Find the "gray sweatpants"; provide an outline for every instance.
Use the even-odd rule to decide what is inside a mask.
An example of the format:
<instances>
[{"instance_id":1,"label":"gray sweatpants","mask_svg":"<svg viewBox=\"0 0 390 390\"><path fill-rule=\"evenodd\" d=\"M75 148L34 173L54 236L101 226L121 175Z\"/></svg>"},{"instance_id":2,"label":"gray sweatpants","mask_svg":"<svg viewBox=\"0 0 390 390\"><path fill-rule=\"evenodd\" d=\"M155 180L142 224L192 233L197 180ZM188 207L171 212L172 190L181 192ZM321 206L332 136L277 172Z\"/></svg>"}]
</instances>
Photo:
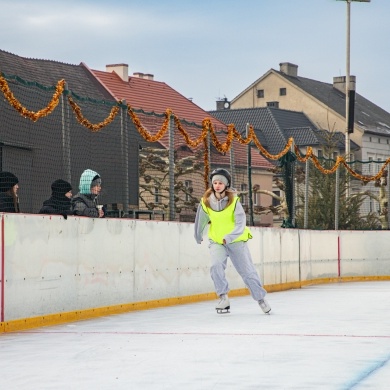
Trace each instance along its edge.
<instances>
[{"instance_id":1,"label":"gray sweatpants","mask_svg":"<svg viewBox=\"0 0 390 390\"><path fill-rule=\"evenodd\" d=\"M246 242L237 242L225 245L218 244L210 240L209 248L211 256L212 262L210 271L212 280L213 280L216 292L218 296L228 293L229 289L228 283L225 276L225 271L227 264L227 257L231 259L232 263L239 274L250 291L253 298L257 301L263 299L267 292L262 286L260 279L254 266L248 246Z\"/></svg>"}]
</instances>

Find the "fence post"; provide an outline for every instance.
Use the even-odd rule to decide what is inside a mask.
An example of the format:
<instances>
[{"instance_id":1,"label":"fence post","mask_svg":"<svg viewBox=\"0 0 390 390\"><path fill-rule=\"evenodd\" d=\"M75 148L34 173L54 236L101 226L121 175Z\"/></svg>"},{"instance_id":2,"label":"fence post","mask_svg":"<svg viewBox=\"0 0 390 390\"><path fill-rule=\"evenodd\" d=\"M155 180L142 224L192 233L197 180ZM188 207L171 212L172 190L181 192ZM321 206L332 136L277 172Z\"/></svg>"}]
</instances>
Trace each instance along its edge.
<instances>
[{"instance_id":1,"label":"fence post","mask_svg":"<svg viewBox=\"0 0 390 390\"><path fill-rule=\"evenodd\" d=\"M390 168L388 165L387 170L387 229L389 229L390 227Z\"/></svg>"},{"instance_id":2,"label":"fence post","mask_svg":"<svg viewBox=\"0 0 390 390\"><path fill-rule=\"evenodd\" d=\"M247 169L248 185L249 189L248 190L249 210L250 222L250 226L254 226L253 204L252 193L252 187L251 168L252 170L251 163L251 141L247 146ZM249 123L247 123L246 126L246 138L248 138L249 132Z\"/></svg>"},{"instance_id":3,"label":"fence post","mask_svg":"<svg viewBox=\"0 0 390 390\"><path fill-rule=\"evenodd\" d=\"M174 122L171 114L170 116L169 121L169 187L170 191L169 198L169 220L174 222L175 218L175 186L174 173L175 169L174 152Z\"/></svg>"},{"instance_id":4,"label":"fence post","mask_svg":"<svg viewBox=\"0 0 390 390\"><path fill-rule=\"evenodd\" d=\"M340 197L339 193L339 189L340 175L339 170L340 166L338 166L336 171L335 190L335 230L338 230L339 228L339 197Z\"/></svg>"},{"instance_id":5,"label":"fence post","mask_svg":"<svg viewBox=\"0 0 390 390\"><path fill-rule=\"evenodd\" d=\"M304 211L304 229L307 229L308 225L308 212L309 192L309 186L310 166L309 159L307 159L305 163L306 166L305 167L306 172L305 173L305 184Z\"/></svg>"},{"instance_id":6,"label":"fence post","mask_svg":"<svg viewBox=\"0 0 390 390\"><path fill-rule=\"evenodd\" d=\"M121 148L122 160L124 167L124 182L122 183L123 187L123 211L126 216L128 214L129 204L129 174L128 155L129 151L128 144L128 130L126 125L127 111L126 102L124 99L122 102L123 106L121 108Z\"/></svg>"},{"instance_id":7,"label":"fence post","mask_svg":"<svg viewBox=\"0 0 390 390\"><path fill-rule=\"evenodd\" d=\"M291 184L292 188L291 190L293 198L292 201L292 211L291 220L293 227L296 227L296 218L295 214L296 206L296 191L295 193L296 188L295 177L295 172L296 164L295 162L296 160L295 157L291 163ZM291 154L295 156L295 142L294 139L291 145Z\"/></svg>"},{"instance_id":8,"label":"fence post","mask_svg":"<svg viewBox=\"0 0 390 390\"><path fill-rule=\"evenodd\" d=\"M67 104L65 104L65 99L64 97L65 93L70 93L67 83L65 83L65 87L64 91L61 95L61 104L62 126L62 158L64 174L64 179L69 182L71 182L71 167L70 146L70 138L69 115L69 108Z\"/></svg>"},{"instance_id":9,"label":"fence post","mask_svg":"<svg viewBox=\"0 0 390 390\"><path fill-rule=\"evenodd\" d=\"M235 169L234 149L233 143L234 142L232 142L229 153L230 153L230 166L231 176L232 180L231 187L234 187Z\"/></svg>"}]
</instances>

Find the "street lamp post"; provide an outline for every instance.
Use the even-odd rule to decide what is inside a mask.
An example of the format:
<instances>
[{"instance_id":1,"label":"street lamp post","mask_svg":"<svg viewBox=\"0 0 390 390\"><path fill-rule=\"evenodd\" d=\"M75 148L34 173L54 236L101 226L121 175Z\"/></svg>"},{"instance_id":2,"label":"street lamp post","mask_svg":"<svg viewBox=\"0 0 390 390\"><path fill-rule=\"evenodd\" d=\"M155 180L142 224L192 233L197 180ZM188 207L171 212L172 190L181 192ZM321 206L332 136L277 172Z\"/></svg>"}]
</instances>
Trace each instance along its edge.
<instances>
[{"instance_id":1,"label":"street lamp post","mask_svg":"<svg viewBox=\"0 0 390 390\"><path fill-rule=\"evenodd\" d=\"M347 9L347 17L346 40L346 76L345 83L346 81L345 92L346 103L345 110L345 143L346 161L348 162L350 159L350 140L349 133L353 131L353 117L350 124L350 113L354 111L350 109L350 17L351 2L369 2L372 0L340 0L342 1L346 1ZM346 195L349 196L349 185L347 185L347 190ZM354 94L352 98L354 99ZM354 106L354 101L352 103Z\"/></svg>"}]
</instances>

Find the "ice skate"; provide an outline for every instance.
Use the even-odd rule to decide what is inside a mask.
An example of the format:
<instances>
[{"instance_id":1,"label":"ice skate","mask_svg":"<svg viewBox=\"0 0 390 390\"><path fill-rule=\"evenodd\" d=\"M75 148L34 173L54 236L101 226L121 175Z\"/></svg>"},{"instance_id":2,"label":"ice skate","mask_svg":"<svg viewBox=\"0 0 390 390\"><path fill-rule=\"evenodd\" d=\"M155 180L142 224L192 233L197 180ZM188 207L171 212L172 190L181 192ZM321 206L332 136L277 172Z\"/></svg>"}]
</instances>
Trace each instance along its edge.
<instances>
[{"instance_id":1,"label":"ice skate","mask_svg":"<svg viewBox=\"0 0 390 390\"><path fill-rule=\"evenodd\" d=\"M223 294L220 296L220 300L219 302L216 306L215 308L218 314L230 313L229 308L230 310L230 304L229 299L227 294Z\"/></svg>"},{"instance_id":2,"label":"ice skate","mask_svg":"<svg viewBox=\"0 0 390 390\"><path fill-rule=\"evenodd\" d=\"M267 314L269 314L271 310L271 308L268 303L265 299L263 299L258 301L259 305L264 313Z\"/></svg>"}]
</instances>

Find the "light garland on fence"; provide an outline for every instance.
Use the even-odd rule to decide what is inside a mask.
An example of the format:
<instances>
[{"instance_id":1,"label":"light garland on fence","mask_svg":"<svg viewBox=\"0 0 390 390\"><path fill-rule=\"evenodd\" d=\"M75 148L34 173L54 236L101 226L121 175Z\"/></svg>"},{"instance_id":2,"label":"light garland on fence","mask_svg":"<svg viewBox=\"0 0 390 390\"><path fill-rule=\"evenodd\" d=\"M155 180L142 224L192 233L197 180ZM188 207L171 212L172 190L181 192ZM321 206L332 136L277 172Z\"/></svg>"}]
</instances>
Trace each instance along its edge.
<instances>
[{"instance_id":1,"label":"light garland on fence","mask_svg":"<svg viewBox=\"0 0 390 390\"><path fill-rule=\"evenodd\" d=\"M160 140L164 135L167 132L169 124L169 120L172 113L170 109L167 109L165 113L165 119L161 128L157 133L155 136L152 136L142 125L137 115L135 114L130 105L126 106L128 107L127 111L133 122L136 128L140 134L146 141L151 142L155 142Z\"/></svg>"},{"instance_id":2,"label":"light garland on fence","mask_svg":"<svg viewBox=\"0 0 390 390\"><path fill-rule=\"evenodd\" d=\"M340 156L338 156L334 165L332 168L328 169L323 168L318 159L313 152L312 147L308 147L306 155L304 158L300 153L299 148L295 145L295 151L297 158L300 162L306 162L310 158L312 159L313 163L317 169L325 175L332 174L336 171L341 164L345 167L348 172L355 178L364 182L376 181L380 179L383 175L386 168L390 163L390 157L386 160L381 168L376 175L369 176L365 176L358 173L352 170L344 158Z\"/></svg>"},{"instance_id":3,"label":"light garland on fence","mask_svg":"<svg viewBox=\"0 0 390 390\"><path fill-rule=\"evenodd\" d=\"M64 90L65 84L65 80L61 80L57 83L55 91L51 100L48 105L44 108L36 112L31 111L26 108L16 99L11 91L5 78L0 75L0 88L3 93L5 97L13 108L17 111L24 117L29 119L35 122L39 119L48 115L56 108L59 102L60 97Z\"/></svg>"},{"instance_id":4,"label":"light garland on fence","mask_svg":"<svg viewBox=\"0 0 390 390\"><path fill-rule=\"evenodd\" d=\"M120 108L121 107L117 106L112 107L111 111L108 117L101 122L97 124L93 124L82 115L81 109L73 100L71 97L68 97L68 100L71 107L75 114L77 121L83 126L89 129L93 132L96 132L108 125L114 120L120 109Z\"/></svg>"},{"instance_id":5,"label":"light garland on fence","mask_svg":"<svg viewBox=\"0 0 390 390\"><path fill-rule=\"evenodd\" d=\"M224 153L230 150L234 137L241 144L248 145L252 140L262 155L271 160L277 160L284 156L291 148L294 138L290 138L282 151L278 154L272 155L262 146L255 133L253 126L249 126L248 136L244 139L233 124L228 124L226 141L222 143L218 140L214 127L210 118L205 118L202 122L202 131L200 136L196 139L192 140L176 115L168 108L165 113L165 119L159 131L153 137L143 126L140 120L129 105L127 105L127 112L141 136L148 142L155 142L160 140L168 130L170 119L172 115L176 127L183 137L187 145L194 148L198 146L203 142L205 150L204 155L205 173L204 177L206 189L208 185L209 162L207 134L210 133L212 142L215 147L219 152ZM0 75L0 89L11 106L23 116L35 122L39 119L52 113L59 103L59 99L64 91L66 83L64 79L58 81L52 99L45 108L35 112L29 110L20 103L14 96L5 78ZM351 168L343 157L338 156L333 167L329 169L323 168L318 159L314 154L312 148L308 146L306 155L303 158L298 148L295 144L294 148L297 159L301 162L305 162L309 159L312 159L313 163L318 170L326 175L334 173L338 168L342 164L353 177L364 182L375 181L382 177L386 168L390 163L390 158L387 159L377 174L372 176L365 176L356 172ZM79 106L75 103L71 97L68 98L69 103L79 123L94 132L98 131L112 122L120 111L119 105L113 107L108 117L98 124L93 124L84 117Z\"/></svg>"}]
</instances>

